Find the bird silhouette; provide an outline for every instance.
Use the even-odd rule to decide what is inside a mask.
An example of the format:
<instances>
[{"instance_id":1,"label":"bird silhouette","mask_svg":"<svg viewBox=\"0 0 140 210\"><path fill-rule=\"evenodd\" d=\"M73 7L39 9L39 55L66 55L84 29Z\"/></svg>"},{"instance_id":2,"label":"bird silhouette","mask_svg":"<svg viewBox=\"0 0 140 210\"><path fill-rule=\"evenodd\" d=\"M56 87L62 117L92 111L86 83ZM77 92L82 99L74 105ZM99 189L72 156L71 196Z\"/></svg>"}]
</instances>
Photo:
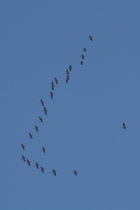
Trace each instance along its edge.
<instances>
[{"instance_id":1,"label":"bird silhouette","mask_svg":"<svg viewBox=\"0 0 140 210\"><path fill-rule=\"evenodd\" d=\"M21 144L22 149L25 150L25 145L23 144Z\"/></svg>"}]
</instances>

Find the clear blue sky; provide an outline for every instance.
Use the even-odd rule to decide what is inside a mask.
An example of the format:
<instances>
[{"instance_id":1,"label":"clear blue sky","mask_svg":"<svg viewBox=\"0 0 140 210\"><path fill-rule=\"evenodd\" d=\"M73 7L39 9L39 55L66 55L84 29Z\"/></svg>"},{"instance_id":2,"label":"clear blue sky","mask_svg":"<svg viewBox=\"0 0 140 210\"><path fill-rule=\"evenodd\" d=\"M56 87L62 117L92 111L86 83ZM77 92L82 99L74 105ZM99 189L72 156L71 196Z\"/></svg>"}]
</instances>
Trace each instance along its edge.
<instances>
[{"instance_id":1,"label":"clear blue sky","mask_svg":"<svg viewBox=\"0 0 140 210\"><path fill-rule=\"evenodd\" d=\"M0 0L0 115L1 119L0 174L0 210L39 210L88 210L140 210L140 92L140 0L130 0L59 0L39 0ZM50 100L51 83L56 76L60 84L54 88L54 100ZM65 84L66 70L71 63L73 67L69 83ZM84 65L80 65L81 55L83 47L87 48ZM42 97L48 110L48 116L44 115L40 101ZM36 161L46 169L44 174L33 166ZM21 160L21 154L31 160L31 168ZM44 124L39 123L38 116L44 117ZM21 150L20 143L26 144L26 151ZM56 177L51 173L52 167L58 172ZM127 130L122 129L122 122L126 122ZM39 133L35 132L34 125L39 125ZM92 43L88 38L89 34L95 38ZM33 135L33 141L27 136L30 131ZM48 150L43 154L41 150L42 145ZM77 177L73 175L74 168L79 172Z\"/></svg>"}]
</instances>

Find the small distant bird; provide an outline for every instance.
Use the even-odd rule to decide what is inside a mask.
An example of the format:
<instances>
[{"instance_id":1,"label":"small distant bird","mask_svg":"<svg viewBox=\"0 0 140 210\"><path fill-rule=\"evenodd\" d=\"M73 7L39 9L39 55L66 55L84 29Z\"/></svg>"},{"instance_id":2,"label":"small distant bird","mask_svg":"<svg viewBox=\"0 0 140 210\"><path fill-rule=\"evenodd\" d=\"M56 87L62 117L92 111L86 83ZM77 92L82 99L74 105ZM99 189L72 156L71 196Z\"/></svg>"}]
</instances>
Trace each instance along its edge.
<instances>
[{"instance_id":1,"label":"small distant bird","mask_svg":"<svg viewBox=\"0 0 140 210\"><path fill-rule=\"evenodd\" d=\"M31 133L29 133L29 136L32 140L33 138L33 137Z\"/></svg>"},{"instance_id":2,"label":"small distant bird","mask_svg":"<svg viewBox=\"0 0 140 210\"><path fill-rule=\"evenodd\" d=\"M66 73L68 76L69 74L69 72L67 68Z\"/></svg>"},{"instance_id":3,"label":"small distant bird","mask_svg":"<svg viewBox=\"0 0 140 210\"><path fill-rule=\"evenodd\" d=\"M83 59L86 57L82 54L81 57Z\"/></svg>"},{"instance_id":4,"label":"small distant bird","mask_svg":"<svg viewBox=\"0 0 140 210\"><path fill-rule=\"evenodd\" d=\"M22 155L22 158L24 162L26 162L26 158Z\"/></svg>"},{"instance_id":5,"label":"small distant bird","mask_svg":"<svg viewBox=\"0 0 140 210\"><path fill-rule=\"evenodd\" d=\"M46 151L46 149L43 145L42 150L44 154Z\"/></svg>"},{"instance_id":6,"label":"small distant bird","mask_svg":"<svg viewBox=\"0 0 140 210\"><path fill-rule=\"evenodd\" d=\"M71 66L73 65L69 65L69 70L71 71L73 67Z\"/></svg>"},{"instance_id":7,"label":"small distant bird","mask_svg":"<svg viewBox=\"0 0 140 210\"><path fill-rule=\"evenodd\" d=\"M34 125L36 126L34 126L36 131L38 132L38 126Z\"/></svg>"},{"instance_id":8,"label":"small distant bird","mask_svg":"<svg viewBox=\"0 0 140 210\"><path fill-rule=\"evenodd\" d=\"M50 92L51 99L53 99L53 94L54 93Z\"/></svg>"},{"instance_id":9,"label":"small distant bird","mask_svg":"<svg viewBox=\"0 0 140 210\"><path fill-rule=\"evenodd\" d=\"M42 105L43 106L44 106L44 102L41 98L40 101Z\"/></svg>"},{"instance_id":10,"label":"small distant bird","mask_svg":"<svg viewBox=\"0 0 140 210\"><path fill-rule=\"evenodd\" d=\"M21 144L22 149L25 150L25 145L23 144Z\"/></svg>"},{"instance_id":11,"label":"small distant bird","mask_svg":"<svg viewBox=\"0 0 140 210\"><path fill-rule=\"evenodd\" d=\"M46 107L44 107L44 111L45 115L47 115L47 111Z\"/></svg>"},{"instance_id":12,"label":"small distant bird","mask_svg":"<svg viewBox=\"0 0 140 210\"><path fill-rule=\"evenodd\" d=\"M75 170L73 170L74 175L77 176L77 171Z\"/></svg>"},{"instance_id":13,"label":"small distant bird","mask_svg":"<svg viewBox=\"0 0 140 210\"><path fill-rule=\"evenodd\" d=\"M56 176L56 170L52 169L53 174Z\"/></svg>"},{"instance_id":14,"label":"small distant bird","mask_svg":"<svg viewBox=\"0 0 140 210\"><path fill-rule=\"evenodd\" d=\"M123 123L123 129L126 129L127 128L124 122Z\"/></svg>"},{"instance_id":15,"label":"small distant bird","mask_svg":"<svg viewBox=\"0 0 140 210\"><path fill-rule=\"evenodd\" d=\"M89 34L89 38L92 42L93 40L92 36L90 36Z\"/></svg>"},{"instance_id":16,"label":"small distant bird","mask_svg":"<svg viewBox=\"0 0 140 210\"><path fill-rule=\"evenodd\" d=\"M51 83L52 90L54 90L54 82Z\"/></svg>"},{"instance_id":17,"label":"small distant bird","mask_svg":"<svg viewBox=\"0 0 140 210\"><path fill-rule=\"evenodd\" d=\"M81 61L80 64L83 65L83 61Z\"/></svg>"},{"instance_id":18,"label":"small distant bird","mask_svg":"<svg viewBox=\"0 0 140 210\"><path fill-rule=\"evenodd\" d=\"M66 83L68 83L69 79L69 75L67 75L66 79Z\"/></svg>"},{"instance_id":19,"label":"small distant bird","mask_svg":"<svg viewBox=\"0 0 140 210\"><path fill-rule=\"evenodd\" d=\"M40 168L42 172L43 174L44 172L44 168L41 166Z\"/></svg>"},{"instance_id":20,"label":"small distant bird","mask_svg":"<svg viewBox=\"0 0 140 210\"><path fill-rule=\"evenodd\" d=\"M55 83L58 84L58 79L57 78L53 78L55 79Z\"/></svg>"},{"instance_id":21,"label":"small distant bird","mask_svg":"<svg viewBox=\"0 0 140 210\"><path fill-rule=\"evenodd\" d=\"M83 51L86 52L88 50L85 48L83 48Z\"/></svg>"},{"instance_id":22,"label":"small distant bird","mask_svg":"<svg viewBox=\"0 0 140 210\"><path fill-rule=\"evenodd\" d=\"M39 165L36 161L35 166L38 170L39 169Z\"/></svg>"},{"instance_id":23,"label":"small distant bird","mask_svg":"<svg viewBox=\"0 0 140 210\"><path fill-rule=\"evenodd\" d=\"M43 124L43 120L39 115L39 119L41 123L42 122Z\"/></svg>"},{"instance_id":24,"label":"small distant bird","mask_svg":"<svg viewBox=\"0 0 140 210\"><path fill-rule=\"evenodd\" d=\"M26 160L28 165L31 166L30 162L27 158Z\"/></svg>"}]
</instances>

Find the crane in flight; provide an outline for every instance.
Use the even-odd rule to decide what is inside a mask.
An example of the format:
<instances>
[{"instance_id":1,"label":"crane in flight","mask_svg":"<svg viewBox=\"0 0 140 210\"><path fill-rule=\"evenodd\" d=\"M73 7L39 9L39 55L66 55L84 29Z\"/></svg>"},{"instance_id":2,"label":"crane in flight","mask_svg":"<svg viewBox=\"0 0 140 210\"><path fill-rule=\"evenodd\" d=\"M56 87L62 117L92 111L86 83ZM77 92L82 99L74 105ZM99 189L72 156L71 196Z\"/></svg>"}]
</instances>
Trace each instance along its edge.
<instances>
[{"instance_id":1,"label":"crane in flight","mask_svg":"<svg viewBox=\"0 0 140 210\"><path fill-rule=\"evenodd\" d=\"M50 96L52 100L53 98L53 92L50 92Z\"/></svg>"},{"instance_id":2,"label":"crane in flight","mask_svg":"<svg viewBox=\"0 0 140 210\"><path fill-rule=\"evenodd\" d=\"M54 82L52 82L51 85L52 90L54 90Z\"/></svg>"},{"instance_id":3,"label":"crane in flight","mask_svg":"<svg viewBox=\"0 0 140 210\"><path fill-rule=\"evenodd\" d=\"M58 79L57 78L53 78L55 79L55 83L58 84Z\"/></svg>"},{"instance_id":4,"label":"crane in flight","mask_svg":"<svg viewBox=\"0 0 140 210\"><path fill-rule=\"evenodd\" d=\"M44 107L44 111L45 115L47 115L47 111L46 107Z\"/></svg>"},{"instance_id":5,"label":"crane in flight","mask_svg":"<svg viewBox=\"0 0 140 210\"><path fill-rule=\"evenodd\" d=\"M89 39L92 41L93 41L93 37L89 35Z\"/></svg>"},{"instance_id":6,"label":"crane in flight","mask_svg":"<svg viewBox=\"0 0 140 210\"><path fill-rule=\"evenodd\" d=\"M86 52L88 50L85 48L83 48L83 51Z\"/></svg>"},{"instance_id":7,"label":"crane in flight","mask_svg":"<svg viewBox=\"0 0 140 210\"><path fill-rule=\"evenodd\" d=\"M40 116L38 117L41 123L43 123L43 120Z\"/></svg>"},{"instance_id":8,"label":"crane in flight","mask_svg":"<svg viewBox=\"0 0 140 210\"><path fill-rule=\"evenodd\" d=\"M46 151L46 149L43 145L42 150L44 154Z\"/></svg>"},{"instance_id":9,"label":"crane in flight","mask_svg":"<svg viewBox=\"0 0 140 210\"><path fill-rule=\"evenodd\" d=\"M56 176L56 170L52 169L53 174Z\"/></svg>"},{"instance_id":10,"label":"crane in flight","mask_svg":"<svg viewBox=\"0 0 140 210\"><path fill-rule=\"evenodd\" d=\"M77 176L77 171L75 170L73 170L74 175Z\"/></svg>"},{"instance_id":11,"label":"crane in flight","mask_svg":"<svg viewBox=\"0 0 140 210\"><path fill-rule=\"evenodd\" d=\"M38 126L34 125L36 126L34 126L36 131L38 132Z\"/></svg>"},{"instance_id":12,"label":"crane in flight","mask_svg":"<svg viewBox=\"0 0 140 210\"><path fill-rule=\"evenodd\" d=\"M81 61L80 64L83 65L83 61Z\"/></svg>"},{"instance_id":13,"label":"crane in flight","mask_svg":"<svg viewBox=\"0 0 140 210\"><path fill-rule=\"evenodd\" d=\"M33 139L33 135L30 133L29 132L29 136L32 140Z\"/></svg>"},{"instance_id":14,"label":"crane in flight","mask_svg":"<svg viewBox=\"0 0 140 210\"><path fill-rule=\"evenodd\" d=\"M123 123L123 129L126 129L127 128L124 122Z\"/></svg>"},{"instance_id":15,"label":"crane in flight","mask_svg":"<svg viewBox=\"0 0 140 210\"><path fill-rule=\"evenodd\" d=\"M43 106L44 106L44 102L41 98L40 101L42 105Z\"/></svg>"},{"instance_id":16,"label":"crane in flight","mask_svg":"<svg viewBox=\"0 0 140 210\"><path fill-rule=\"evenodd\" d=\"M28 165L31 166L30 162L27 158L26 160Z\"/></svg>"},{"instance_id":17,"label":"crane in flight","mask_svg":"<svg viewBox=\"0 0 140 210\"><path fill-rule=\"evenodd\" d=\"M40 168L42 172L43 174L44 172L44 168L41 166Z\"/></svg>"},{"instance_id":18,"label":"crane in flight","mask_svg":"<svg viewBox=\"0 0 140 210\"><path fill-rule=\"evenodd\" d=\"M69 79L69 75L67 75L66 79L66 83L68 83Z\"/></svg>"},{"instance_id":19,"label":"crane in flight","mask_svg":"<svg viewBox=\"0 0 140 210\"><path fill-rule=\"evenodd\" d=\"M26 162L26 158L22 155L22 159L25 163Z\"/></svg>"},{"instance_id":20,"label":"crane in flight","mask_svg":"<svg viewBox=\"0 0 140 210\"><path fill-rule=\"evenodd\" d=\"M36 161L35 166L38 170L39 169L39 165Z\"/></svg>"},{"instance_id":21,"label":"crane in flight","mask_svg":"<svg viewBox=\"0 0 140 210\"><path fill-rule=\"evenodd\" d=\"M73 67L71 66L73 65L69 65L69 70L71 71Z\"/></svg>"},{"instance_id":22,"label":"crane in flight","mask_svg":"<svg viewBox=\"0 0 140 210\"><path fill-rule=\"evenodd\" d=\"M82 54L81 53L81 58L84 59L86 57Z\"/></svg>"},{"instance_id":23,"label":"crane in flight","mask_svg":"<svg viewBox=\"0 0 140 210\"><path fill-rule=\"evenodd\" d=\"M25 145L23 144L21 144L22 149L25 150Z\"/></svg>"}]
</instances>

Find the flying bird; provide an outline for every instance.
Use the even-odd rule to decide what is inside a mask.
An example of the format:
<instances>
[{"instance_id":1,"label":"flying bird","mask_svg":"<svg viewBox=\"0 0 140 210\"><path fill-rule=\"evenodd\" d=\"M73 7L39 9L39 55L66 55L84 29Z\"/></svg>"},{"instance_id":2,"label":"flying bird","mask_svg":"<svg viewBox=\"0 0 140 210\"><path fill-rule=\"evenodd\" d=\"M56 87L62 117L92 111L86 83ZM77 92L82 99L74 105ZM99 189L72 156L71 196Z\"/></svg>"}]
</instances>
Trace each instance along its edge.
<instances>
[{"instance_id":1,"label":"flying bird","mask_svg":"<svg viewBox=\"0 0 140 210\"><path fill-rule=\"evenodd\" d=\"M58 79L57 78L53 78L55 79L55 83L58 84Z\"/></svg>"},{"instance_id":2,"label":"flying bird","mask_svg":"<svg viewBox=\"0 0 140 210\"><path fill-rule=\"evenodd\" d=\"M43 106L44 106L44 102L41 98L40 101L42 105Z\"/></svg>"},{"instance_id":3,"label":"flying bird","mask_svg":"<svg viewBox=\"0 0 140 210\"><path fill-rule=\"evenodd\" d=\"M43 145L42 150L44 154L46 151L46 149Z\"/></svg>"},{"instance_id":4,"label":"flying bird","mask_svg":"<svg viewBox=\"0 0 140 210\"><path fill-rule=\"evenodd\" d=\"M83 48L83 51L86 52L88 50L85 48Z\"/></svg>"},{"instance_id":5,"label":"flying bird","mask_svg":"<svg viewBox=\"0 0 140 210\"><path fill-rule=\"evenodd\" d=\"M54 82L51 83L52 90L54 90Z\"/></svg>"},{"instance_id":6,"label":"flying bird","mask_svg":"<svg viewBox=\"0 0 140 210\"><path fill-rule=\"evenodd\" d=\"M69 65L69 70L71 71L73 67L71 66L73 65Z\"/></svg>"},{"instance_id":7,"label":"flying bird","mask_svg":"<svg viewBox=\"0 0 140 210\"><path fill-rule=\"evenodd\" d=\"M127 128L124 122L123 123L123 129L126 129Z\"/></svg>"},{"instance_id":8,"label":"flying bird","mask_svg":"<svg viewBox=\"0 0 140 210\"><path fill-rule=\"evenodd\" d=\"M40 168L42 172L43 174L44 172L44 168L41 166Z\"/></svg>"},{"instance_id":9,"label":"flying bird","mask_svg":"<svg viewBox=\"0 0 140 210\"><path fill-rule=\"evenodd\" d=\"M81 57L83 59L86 57L82 54Z\"/></svg>"},{"instance_id":10,"label":"flying bird","mask_svg":"<svg viewBox=\"0 0 140 210\"><path fill-rule=\"evenodd\" d=\"M56 170L52 169L53 174L56 176Z\"/></svg>"},{"instance_id":11,"label":"flying bird","mask_svg":"<svg viewBox=\"0 0 140 210\"><path fill-rule=\"evenodd\" d=\"M77 171L75 170L73 170L74 175L77 176Z\"/></svg>"},{"instance_id":12,"label":"flying bird","mask_svg":"<svg viewBox=\"0 0 140 210\"><path fill-rule=\"evenodd\" d=\"M68 76L69 74L69 72L67 68L66 73Z\"/></svg>"},{"instance_id":13,"label":"flying bird","mask_svg":"<svg viewBox=\"0 0 140 210\"><path fill-rule=\"evenodd\" d=\"M23 144L21 144L22 149L25 150L25 145Z\"/></svg>"},{"instance_id":14,"label":"flying bird","mask_svg":"<svg viewBox=\"0 0 140 210\"><path fill-rule=\"evenodd\" d=\"M34 126L36 131L38 132L38 126L34 125L36 126Z\"/></svg>"},{"instance_id":15,"label":"flying bird","mask_svg":"<svg viewBox=\"0 0 140 210\"><path fill-rule=\"evenodd\" d=\"M51 99L53 99L53 94L54 93L50 92Z\"/></svg>"},{"instance_id":16,"label":"flying bird","mask_svg":"<svg viewBox=\"0 0 140 210\"><path fill-rule=\"evenodd\" d=\"M30 162L27 158L26 160L28 165L31 166Z\"/></svg>"},{"instance_id":17,"label":"flying bird","mask_svg":"<svg viewBox=\"0 0 140 210\"><path fill-rule=\"evenodd\" d=\"M36 161L35 166L38 170L39 169L39 165Z\"/></svg>"},{"instance_id":18,"label":"flying bird","mask_svg":"<svg viewBox=\"0 0 140 210\"><path fill-rule=\"evenodd\" d=\"M22 159L25 163L26 162L26 158L22 155Z\"/></svg>"},{"instance_id":19,"label":"flying bird","mask_svg":"<svg viewBox=\"0 0 140 210\"><path fill-rule=\"evenodd\" d=\"M43 120L39 115L39 119L41 123L42 122L43 124Z\"/></svg>"},{"instance_id":20,"label":"flying bird","mask_svg":"<svg viewBox=\"0 0 140 210\"><path fill-rule=\"evenodd\" d=\"M89 34L89 38L92 42L93 40L92 36L90 36Z\"/></svg>"},{"instance_id":21,"label":"flying bird","mask_svg":"<svg viewBox=\"0 0 140 210\"><path fill-rule=\"evenodd\" d=\"M83 61L81 61L80 64L83 65Z\"/></svg>"},{"instance_id":22,"label":"flying bird","mask_svg":"<svg viewBox=\"0 0 140 210\"><path fill-rule=\"evenodd\" d=\"M44 107L44 111L45 115L47 115L47 111L46 107Z\"/></svg>"},{"instance_id":23,"label":"flying bird","mask_svg":"<svg viewBox=\"0 0 140 210\"><path fill-rule=\"evenodd\" d=\"M33 138L33 137L31 133L29 133L29 136L32 140Z\"/></svg>"},{"instance_id":24,"label":"flying bird","mask_svg":"<svg viewBox=\"0 0 140 210\"><path fill-rule=\"evenodd\" d=\"M67 75L66 79L66 83L68 83L69 79L69 75Z\"/></svg>"}]
</instances>

